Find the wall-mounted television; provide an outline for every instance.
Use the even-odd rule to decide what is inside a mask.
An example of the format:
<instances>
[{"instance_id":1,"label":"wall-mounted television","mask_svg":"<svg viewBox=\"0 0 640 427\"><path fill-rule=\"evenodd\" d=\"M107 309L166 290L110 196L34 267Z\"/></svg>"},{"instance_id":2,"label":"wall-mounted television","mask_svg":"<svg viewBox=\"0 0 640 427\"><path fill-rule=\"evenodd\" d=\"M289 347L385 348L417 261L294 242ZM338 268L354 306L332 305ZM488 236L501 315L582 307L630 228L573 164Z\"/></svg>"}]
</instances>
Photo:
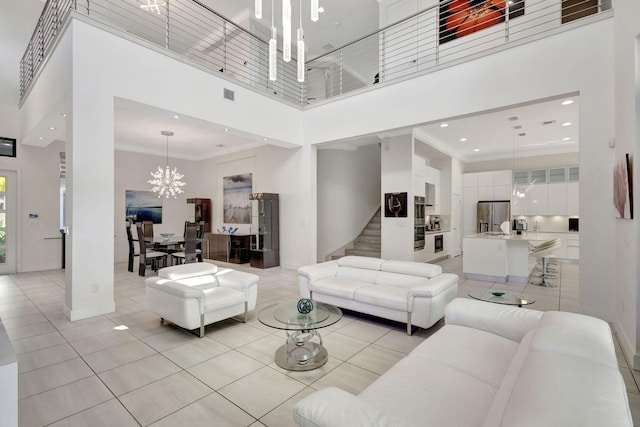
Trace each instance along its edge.
<instances>
[{"instance_id":1,"label":"wall-mounted television","mask_svg":"<svg viewBox=\"0 0 640 427\"><path fill-rule=\"evenodd\" d=\"M0 156L12 157L16 157L16 139L8 138L4 137L0 137Z\"/></svg>"}]
</instances>

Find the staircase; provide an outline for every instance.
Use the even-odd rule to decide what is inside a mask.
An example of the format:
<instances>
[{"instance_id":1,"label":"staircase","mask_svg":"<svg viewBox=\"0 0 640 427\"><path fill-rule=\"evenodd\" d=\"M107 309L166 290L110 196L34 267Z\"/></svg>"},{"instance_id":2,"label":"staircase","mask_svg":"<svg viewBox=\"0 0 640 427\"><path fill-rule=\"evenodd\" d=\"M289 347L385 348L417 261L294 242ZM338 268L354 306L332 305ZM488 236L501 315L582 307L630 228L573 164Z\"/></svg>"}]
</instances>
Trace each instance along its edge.
<instances>
[{"instance_id":1,"label":"staircase","mask_svg":"<svg viewBox=\"0 0 640 427\"><path fill-rule=\"evenodd\" d=\"M362 231L358 237L354 240L352 249L345 249L345 255L354 255L372 257L381 257L381 210L379 209Z\"/></svg>"}]
</instances>

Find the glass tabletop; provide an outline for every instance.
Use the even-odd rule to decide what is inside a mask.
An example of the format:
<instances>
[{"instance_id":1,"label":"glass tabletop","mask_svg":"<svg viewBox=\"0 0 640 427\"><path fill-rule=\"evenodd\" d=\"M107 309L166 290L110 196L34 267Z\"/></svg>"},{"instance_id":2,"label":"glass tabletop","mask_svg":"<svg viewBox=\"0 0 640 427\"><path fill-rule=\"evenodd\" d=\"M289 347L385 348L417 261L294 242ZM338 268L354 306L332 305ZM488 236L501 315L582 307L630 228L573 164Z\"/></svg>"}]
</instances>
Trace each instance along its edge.
<instances>
[{"instance_id":1,"label":"glass tabletop","mask_svg":"<svg viewBox=\"0 0 640 427\"><path fill-rule=\"evenodd\" d=\"M498 289L483 289L479 290L475 290L468 292L468 296L475 299L499 304L523 306L535 303L535 299L530 295L524 294L521 292L497 290Z\"/></svg>"},{"instance_id":2,"label":"glass tabletop","mask_svg":"<svg viewBox=\"0 0 640 427\"><path fill-rule=\"evenodd\" d=\"M322 303L313 302L314 309L309 313L305 314L298 312L297 305L298 301L288 301L271 305L265 308L258 313L258 320L262 323L270 327L286 330L307 330L323 328L334 324L342 318L342 311L337 307Z\"/></svg>"}]
</instances>

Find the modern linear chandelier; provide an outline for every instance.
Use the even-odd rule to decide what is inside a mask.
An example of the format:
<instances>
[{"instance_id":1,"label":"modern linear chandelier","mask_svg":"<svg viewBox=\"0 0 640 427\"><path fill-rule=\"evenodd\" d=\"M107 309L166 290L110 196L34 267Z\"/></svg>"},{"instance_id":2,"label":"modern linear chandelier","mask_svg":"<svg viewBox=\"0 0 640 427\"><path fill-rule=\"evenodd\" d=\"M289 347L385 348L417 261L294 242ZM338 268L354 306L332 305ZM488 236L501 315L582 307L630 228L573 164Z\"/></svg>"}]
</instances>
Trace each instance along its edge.
<instances>
[{"instance_id":1,"label":"modern linear chandelier","mask_svg":"<svg viewBox=\"0 0 640 427\"><path fill-rule=\"evenodd\" d=\"M292 19L291 6L291 0L282 0L282 19L283 59L286 63L291 61L291 23ZM277 30L274 23L275 9L275 0L271 0L271 38L269 41L268 63L269 75L269 80L274 81L277 79ZM299 0L299 27L297 31L297 80L304 83L305 77L305 49L304 36L302 24L302 0ZM319 0L311 0L311 19L314 23L319 20ZM255 15L256 19L262 19L262 0L255 0Z\"/></svg>"},{"instance_id":2,"label":"modern linear chandelier","mask_svg":"<svg viewBox=\"0 0 640 427\"><path fill-rule=\"evenodd\" d=\"M166 149L167 153L166 160L166 166L163 168L162 166L158 166L157 171L150 173L153 179L147 180L148 183L153 185L151 191L158 193L158 198L164 197L167 198L172 197L177 198L177 194L183 193L182 187L187 184L180 180L185 176L182 174L178 173L177 168L175 166L172 171L169 166L169 136L173 136L175 132L169 131L161 131L161 134L166 137Z\"/></svg>"}]
</instances>

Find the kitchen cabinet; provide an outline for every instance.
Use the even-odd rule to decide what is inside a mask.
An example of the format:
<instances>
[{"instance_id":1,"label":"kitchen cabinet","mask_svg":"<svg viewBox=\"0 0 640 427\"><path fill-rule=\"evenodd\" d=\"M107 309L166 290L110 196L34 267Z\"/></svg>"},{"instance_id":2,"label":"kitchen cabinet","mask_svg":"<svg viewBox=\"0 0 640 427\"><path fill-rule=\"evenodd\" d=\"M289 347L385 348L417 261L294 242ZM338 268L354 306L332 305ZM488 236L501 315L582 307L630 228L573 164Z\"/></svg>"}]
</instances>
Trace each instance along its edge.
<instances>
[{"instance_id":1,"label":"kitchen cabinet","mask_svg":"<svg viewBox=\"0 0 640 427\"><path fill-rule=\"evenodd\" d=\"M568 191L566 182L559 182L555 183L551 183L547 185L547 215L567 215L568 209L568 202L567 195Z\"/></svg>"},{"instance_id":2,"label":"kitchen cabinet","mask_svg":"<svg viewBox=\"0 0 640 427\"><path fill-rule=\"evenodd\" d=\"M567 251L566 259L579 260L579 247L580 246L579 239L579 233L569 233L566 235L567 243L566 247Z\"/></svg>"},{"instance_id":3,"label":"kitchen cabinet","mask_svg":"<svg viewBox=\"0 0 640 427\"><path fill-rule=\"evenodd\" d=\"M534 184L530 186L529 193L529 215L547 215L548 209L548 204L547 200L548 194L548 186L545 184Z\"/></svg>"},{"instance_id":4,"label":"kitchen cabinet","mask_svg":"<svg viewBox=\"0 0 640 427\"><path fill-rule=\"evenodd\" d=\"M567 185L567 208L566 215L579 215L579 182L568 182Z\"/></svg>"},{"instance_id":5,"label":"kitchen cabinet","mask_svg":"<svg viewBox=\"0 0 640 427\"><path fill-rule=\"evenodd\" d=\"M519 195L517 194L512 196L511 202L511 215L522 215L526 216L530 214L529 197L529 193L525 191L521 191Z\"/></svg>"}]
</instances>

